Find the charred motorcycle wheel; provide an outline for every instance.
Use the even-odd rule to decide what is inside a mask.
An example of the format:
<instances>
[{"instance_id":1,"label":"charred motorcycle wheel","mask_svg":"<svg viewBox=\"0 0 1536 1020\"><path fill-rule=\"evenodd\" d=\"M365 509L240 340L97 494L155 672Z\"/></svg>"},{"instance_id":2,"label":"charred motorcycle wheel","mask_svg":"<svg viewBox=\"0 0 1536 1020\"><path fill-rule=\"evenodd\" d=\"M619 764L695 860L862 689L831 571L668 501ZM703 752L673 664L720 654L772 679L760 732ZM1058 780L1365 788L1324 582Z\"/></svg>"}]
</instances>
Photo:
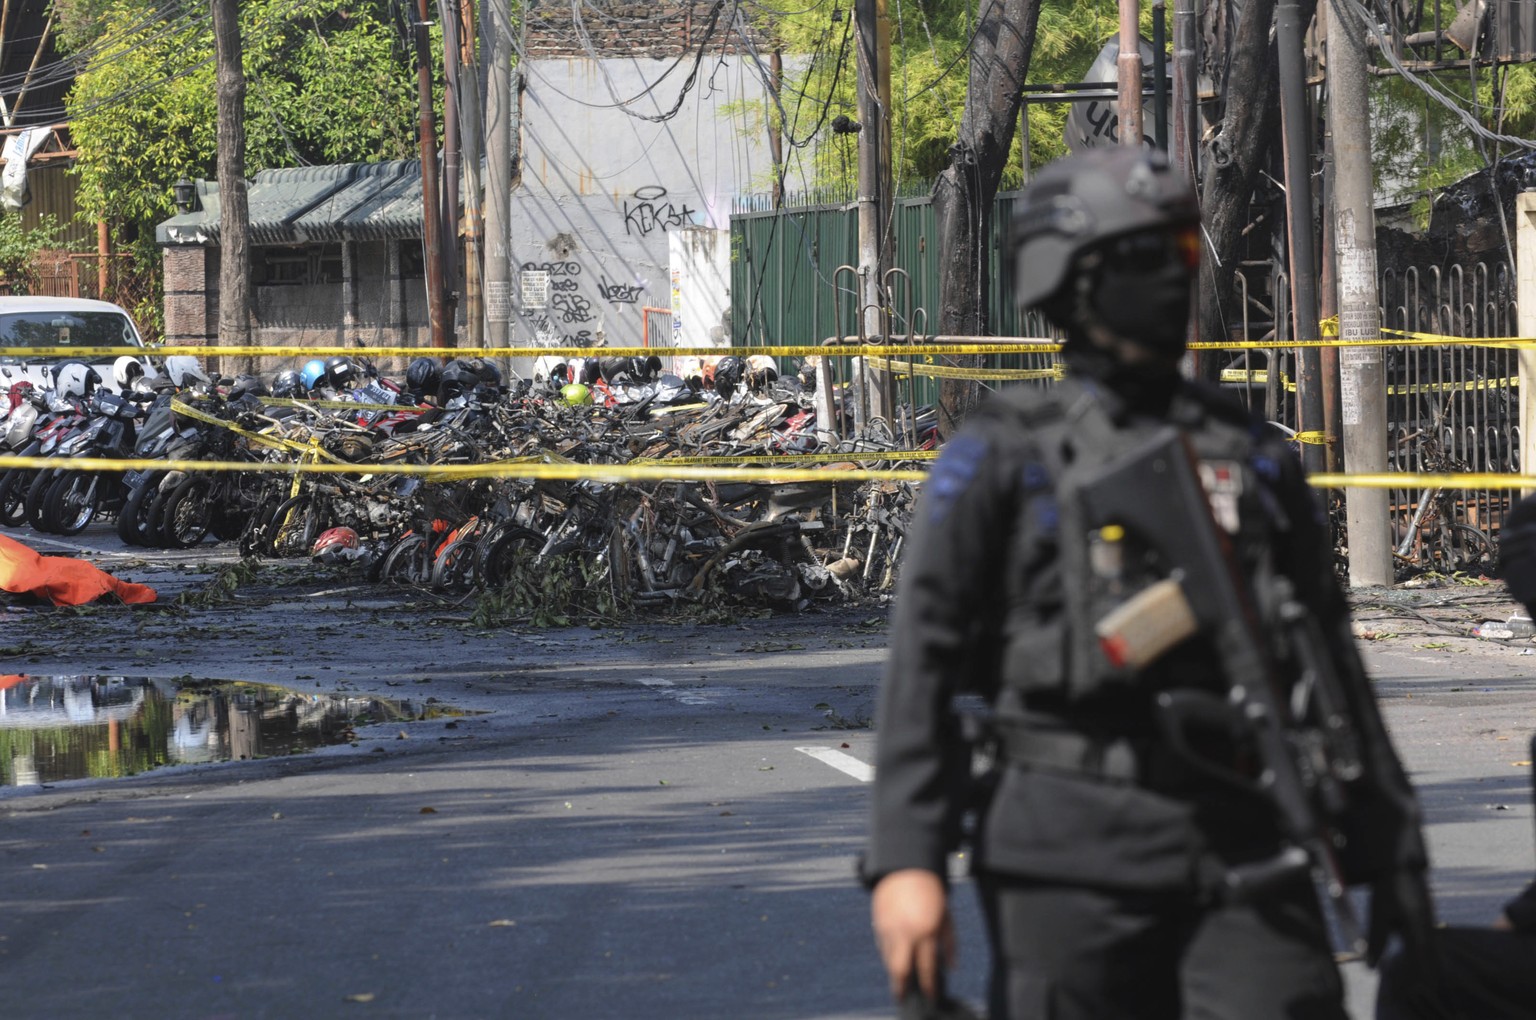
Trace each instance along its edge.
<instances>
[{"instance_id":1,"label":"charred motorcycle wheel","mask_svg":"<svg viewBox=\"0 0 1536 1020\"><path fill-rule=\"evenodd\" d=\"M308 556L315 540L322 529L317 510L308 494L300 494L287 500L274 511L269 527L271 554L279 558Z\"/></svg>"},{"instance_id":2,"label":"charred motorcycle wheel","mask_svg":"<svg viewBox=\"0 0 1536 1020\"><path fill-rule=\"evenodd\" d=\"M476 566L476 583L482 588L500 588L515 576L518 563L534 557L545 543L545 536L536 530L516 525L503 525L492 531L480 545Z\"/></svg>"},{"instance_id":3,"label":"charred motorcycle wheel","mask_svg":"<svg viewBox=\"0 0 1536 1020\"><path fill-rule=\"evenodd\" d=\"M455 592L467 592L474 587L478 548L477 536L467 535L451 541L437 553L432 567L431 583L434 588Z\"/></svg>"},{"instance_id":4,"label":"charred motorcycle wheel","mask_svg":"<svg viewBox=\"0 0 1536 1020\"><path fill-rule=\"evenodd\" d=\"M188 549L200 542L209 534L214 511L212 497L213 481L206 476L191 475L183 479L164 496L157 517L151 522L150 529L157 535L162 548Z\"/></svg>"},{"instance_id":5,"label":"charred motorcycle wheel","mask_svg":"<svg viewBox=\"0 0 1536 1020\"><path fill-rule=\"evenodd\" d=\"M421 585L429 583L432 575L432 567L428 548L423 536L412 533L404 536L395 543L386 556L380 569L380 579L387 583Z\"/></svg>"}]
</instances>

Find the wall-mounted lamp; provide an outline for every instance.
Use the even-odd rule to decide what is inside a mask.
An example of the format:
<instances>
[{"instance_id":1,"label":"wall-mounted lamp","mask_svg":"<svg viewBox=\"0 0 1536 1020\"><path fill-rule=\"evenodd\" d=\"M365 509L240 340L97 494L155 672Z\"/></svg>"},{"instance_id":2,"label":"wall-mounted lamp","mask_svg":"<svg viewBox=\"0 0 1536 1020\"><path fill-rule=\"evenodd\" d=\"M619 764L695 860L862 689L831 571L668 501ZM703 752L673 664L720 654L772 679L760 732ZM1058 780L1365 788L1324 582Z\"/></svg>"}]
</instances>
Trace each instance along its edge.
<instances>
[{"instance_id":1,"label":"wall-mounted lamp","mask_svg":"<svg viewBox=\"0 0 1536 1020\"><path fill-rule=\"evenodd\" d=\"M183 176L173 186L174 202L177 209L180 213L188 213L194 211L197 205L197 191L195 183Z\"/></svg>"}]
</instances>

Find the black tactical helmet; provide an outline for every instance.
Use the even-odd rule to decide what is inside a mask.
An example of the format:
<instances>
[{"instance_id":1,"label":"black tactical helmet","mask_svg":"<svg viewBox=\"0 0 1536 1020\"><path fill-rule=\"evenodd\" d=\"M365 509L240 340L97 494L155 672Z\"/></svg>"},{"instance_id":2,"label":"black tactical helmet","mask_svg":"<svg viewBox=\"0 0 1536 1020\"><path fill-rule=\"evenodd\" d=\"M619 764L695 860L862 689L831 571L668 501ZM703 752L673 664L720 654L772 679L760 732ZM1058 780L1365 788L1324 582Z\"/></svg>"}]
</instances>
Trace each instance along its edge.
<instances>
[{"instance_id":1,"label":"black tactical helmet","mask_svg":"<svg viewBox=\"0 0 1536 1020\"><path fill-rule=\"evenodd\" d=\"M1162 152L1138 147L1118 146L1092 149L1045 166L1026 189L1013 220L1013 243L1015 247L1015 300L1021 308L1037 305L1058 294L1076 258L1087 250L1118 236L1155 229L1173 230L1199 225L1200 213L1197 197L1191 186L1176 173Z\"/></svg>"},{"instance_id":2,"label":"black tactical helmet","mask_svg":"<svg viewBox=\"0 0 1536 1020\"><path fill-rule=\"evenodd\" d=\"M412 360L407 368L405 379L407 388L417 394L435 394L441 381L441 370L436 359L422 355Z\"/></svg>"}]
</instances>

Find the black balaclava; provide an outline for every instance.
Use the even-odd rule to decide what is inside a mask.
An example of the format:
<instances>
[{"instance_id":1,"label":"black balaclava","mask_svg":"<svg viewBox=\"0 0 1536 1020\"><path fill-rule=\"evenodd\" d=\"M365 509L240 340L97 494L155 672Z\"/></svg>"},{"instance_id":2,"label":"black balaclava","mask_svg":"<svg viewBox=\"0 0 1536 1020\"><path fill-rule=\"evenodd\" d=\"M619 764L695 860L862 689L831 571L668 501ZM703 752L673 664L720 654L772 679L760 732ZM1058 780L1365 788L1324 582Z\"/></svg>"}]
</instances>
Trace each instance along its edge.
<instances>
[{"instance_id":1,"label":"black balaclava","mask_svg":"<svg viewBox=\"0 0 1536 1020\"><path fill-rule=\"evenodd\" d=\"M1138 252L1137 238L1118 238L1078 255L1060 292L1044 306L1046 313L1068 333L1061 356L1074 371L1098 382L1117 393L1132 409L1154 414L1163 412L1179 383L1179 364L1185 350L1194 272L1183 262L1164 253L1170 249L1167 232L1148 232L1145 252ZM1095 333L1127 342L1147 353L1147 358L1127 361L1119 351L1094 339Z\"/></svg>"}]
</instances>

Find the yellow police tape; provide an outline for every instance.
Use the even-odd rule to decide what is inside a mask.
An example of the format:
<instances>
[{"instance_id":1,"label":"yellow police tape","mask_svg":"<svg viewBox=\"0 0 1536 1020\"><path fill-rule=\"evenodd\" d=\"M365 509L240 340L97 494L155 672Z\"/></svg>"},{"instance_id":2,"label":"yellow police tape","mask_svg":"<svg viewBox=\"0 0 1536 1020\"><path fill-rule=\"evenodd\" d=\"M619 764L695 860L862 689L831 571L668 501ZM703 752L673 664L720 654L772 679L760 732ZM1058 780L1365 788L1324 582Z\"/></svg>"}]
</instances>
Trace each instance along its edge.
<instances>
[{"instance_id":1,"label":"yellow police tape","mask_svg":"<svg viewBox=\"0 0 1536 1020\"><path fill-rule=\"evenodd\" d=\"M1060 366L1030 369L976 368L922 363L879 357L868 358L872 367L898 373L947 378L960 378L1022 381L1026 380L1061 379L1065 370Z\"/></svg>"},{"instance_id":2,"label":"yellow police tape","mask_svg":"<svg viewBox=\"0 0 1536 1020\"><path fill-rule=\"evenodd\" d=\"M637 457L625 463L631 464L743 466L760 463L816 463L821 464L858 463L870 461L923 461L937 459L937 450L922 450L908 451L894 450L851 453L806 453L757 455L661 457L655 458Z\"/></svg>"},{"instance_id":3,"label":"yellow police tape","mask_svg":"<svg viewBox=\"0 0 1536 1020\"><path fill-rule=\"evenodd\" d=\"M305 460L294 462L205 461L189 460L70 458L0 455L0 470L45 468L97 472L155 471L216 472L247 472L298 475L418 476L432 482L505 477L562 480L590 479L606 483L661 481L739 481L758 482L923 481L927 474L925 469L750 467L700 463L707 458L634 461L623 465L584 464L567 461L553 454L472 464L425 465L340 462L316 448L305 448ZM1536 489L1536 475L1476 472L1404 473L1365 474L1317 473L1308 476L1307 483L1316 488L1487 489L1503 490ZM739 464L752 461L819 462L833 456L842 461L893 459L904 461L929 460L938 455L932 451L882 451L866 454L780 455L776 457L719 458ZM330 458L326 463L308 459L318 453Z\"/></svg>"},{"instance_id":4,"label":"yellow police tape","mask_svg":"<svg viewBox=\"0 0 1536 1020\"><path fill-rule=\"evenodd\" d=\"M1470 391L1519 387L1519 377L1498 377L1498 378L1451 382L1425 383L1387 386L1386 392L1390 395L1400 395L1431 392ZM1223 369L1219 376L1220 382L1231 384L1244 383L1256 386L1267 385L1269 372L1265 369ZM1288 392L1295 392L1297 388L1295 381L1288 376L1281 374L1282 388Z\"/></svg>"},{"instance_id":5,"label":"yellow police tape","mask_svg":"<svg viewBox=\"0 0 1536 1020\"><path fill-rule=\"evenodd\" d=\"M1453 490L1480 489L1536 489L1536 475L1469 472L1416 473L1412 472L1390 473L1369 474L1317 473L1308 476L1309 485L1319 488L1360 488L1381 489L1404 488L1439 488Z\"/></svg>"},{"instance_id":6,"label":"yellow police tape","mask_svg":"<svg viewBox=\"0 0 1536 1020\"><path fill-rule=\"evenodd\" d=\"M727 347L701 346L679 347L620 346L584 347L395 347L166 345L145 347L119 346L36 346L3 348L6 358L153 356L308 358L338 356L365 357L531 357L555 356L560 358L674 356L719 357L733 355L868 357L926 355L957 356L987 354L1052 353L1060 350L1061 342L1048 338L1020 338L957 342L928 342L928 338L914 337L911 342L889 343L848 337L822 344L788 344ZM1195 341L1188 346L1194 350L1230 350L1404 346L1446 346L1467 345L1505 348L1536 346L1536 338L1509 337L1473 338L1382 328L1377 338L1352 340L1332 338L1318 339Z\"/></svg>"},{"instance_id":7,"label":"yellow police tape","mask_svg":"<svg viewBox=\"0 0 1536 1020\"><path fill-rule=\"evenodd\" d=\"M300 399L261 397L261 403L268 406L284 406L302 408L344 409L348 410L367 411L375 410L417 414L426 412L429 408L422 406L407 404L384 404L366 403L341 400L311 399Z\"/></svg>"},{"instance_id":8,"label":"yellow police tape","mask_svg":"<svg viewBox=\"0 0 1536 1020\"><path fill-rule=\"evenodd\" d=\"M420 465L361 463L271 462L80 458L59 459L0 455L0 470L43 467L96 472L146 471L235 472L377 476L382 475L414 475L433 482L504 477L565 480L591 479L599 482L690 481L809 482L865 481L869 480L922 481L927 471L912 469L837 469L774 467L673 466L669 461L620 465L536 462L513 460L468 464Z\"/></svg>"},{"instance_id":9,"label":"yellow police tape","mask_svg":"<svg viewBox=\"0 0 1536 1020\"><path fill-rule=\"evenodd\" d=\"M1290 439L1301 444L1316 445L1327 445L1334 441L1325 431L1306 431L1295 433Z\"/></svg>"},{"instance_id":10,"label":"yellow police tape","mask_svg":"<svg viewBox=\"0 0 1536 1020\"><path fill-rule=\"evenodd\" d=\"M282 437L265 435L239 426L201 411L173 397L170 404L173 413L209 424L238 434L262 446L296 453L301 456L327 460L336 463L344 463L341 459L324 450L314 438L302 443Z\"/></svg>"}]
</instances>

